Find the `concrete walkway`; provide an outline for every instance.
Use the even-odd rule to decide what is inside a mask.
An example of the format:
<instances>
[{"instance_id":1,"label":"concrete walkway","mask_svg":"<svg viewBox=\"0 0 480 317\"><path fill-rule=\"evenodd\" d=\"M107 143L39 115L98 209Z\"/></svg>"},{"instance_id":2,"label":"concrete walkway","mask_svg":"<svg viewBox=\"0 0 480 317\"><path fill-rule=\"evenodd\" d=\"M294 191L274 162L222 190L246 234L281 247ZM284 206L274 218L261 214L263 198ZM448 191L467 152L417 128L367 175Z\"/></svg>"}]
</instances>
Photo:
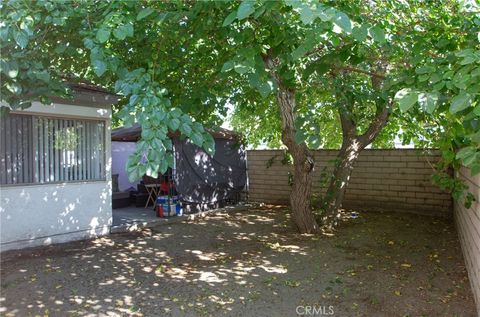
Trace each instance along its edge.
<instances>
[{"instance_id":1,"label":"concrete walkway","mask_svg":"<svg viewBox=\"0 0 480 317\"><path fill-rule=\"evenodd\" d=\"M180 216L176 216L165 218L161 218L157 217L155 212L152 207L145 208L132 206L123 208L115 209L112 210L113 218L113 223L110 232L113 233L139 231L145 228L153 227L159 224L166 223L174 223L195 218L199 216L202 217L211 213L229 211L239 211L248 209L248 206L239 204L234 206L228 206L223 208L215 209L197 213Z\"/></svg>"}]
</instances>

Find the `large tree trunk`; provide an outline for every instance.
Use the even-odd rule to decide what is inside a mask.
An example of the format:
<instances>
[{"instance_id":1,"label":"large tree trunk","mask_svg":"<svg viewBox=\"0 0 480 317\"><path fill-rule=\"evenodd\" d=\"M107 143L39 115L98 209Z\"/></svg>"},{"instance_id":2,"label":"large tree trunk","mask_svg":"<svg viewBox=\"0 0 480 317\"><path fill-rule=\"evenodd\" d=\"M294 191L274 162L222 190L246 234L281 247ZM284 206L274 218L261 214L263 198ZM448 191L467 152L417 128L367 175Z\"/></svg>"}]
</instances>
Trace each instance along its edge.
<instances>
[{"instance_id":1,"label":"large tree trunk","mask_svg":"<svg viewBox=\"0 0 480 317\"><path fill-rule=\"evenodd\" d=\"M339 211L341 207L349 181L353 170L353 166L359 154L358 144L356 139L346 141L342 147L337 157L332 175L325 195L324 214L323 212L322 222L326 227L330 229L337 225L339 217Z\"/></svg>"},{"instance_id":2,"label":"large tree trunk","mask_svg":"<svg viewBox=\"0 0 480 317\"><path fill-rule=\"evenodd\" d=\"M344 108L339 110L342 128L343 141L342 146L337 156L334 168L326 194L321 207L323 210L322 219L322 223L326 228L331 229L338 224L339 212L343 202L345 194L353 169L353 167L361 151L367 146L372 143L381 131L388 121L390 110L390 106L388 103L382 110L378 112L365 133L361 135L357 134L355 123L350 118L348 112Z\"/></svg>"},{"instance_id":3,"label":"large tree trunk","mask_svg":"<svg viewBox=\"0 0 480 317\"><path fill-rule=\"evenodd\" d=\"M311 203L312 187L313 165L313 161L306 155L301 153L297 153L293 155L294 161L294 170L292 190L290 196L290 208L291 206L293 220L297 228L300 233L314 233L318 231L319 227L312 212Z\"/></svg>"},{"instance_id":4,"label":"large tree trunk","mask_svg":"<svg viewBox=\"0 0 480 317\"><path fill-rule=\"evenodd\" d=\"M274 60L269 54L264 57L265 65L270 71L277 83L278 87L276 99L280 112L282 124L282 141L288 149L293 158L294 169L292 190L290 196L290 204L293 220L297 228L300 233L315 233L319 231L319 227L313 214L311 206L312 184L312 180L314 168L314 159L305 143L299 144L295 143L295 112L296 102L294 89L285 86L281 78L276 72L276 66Z\"/></svg>"},{"instance_id":5,"label":"large tree trunk","mask_svg":"<svg viewBox=\"0 0 480 317\"><path fill-rule=\"evenodd\" d=\"M281 112L283 130L282 133L282 141L287 147L293 158L294 169L292 190L290 196L290 205L294 222L297 228L300 233L314 233L318 231L319 227L312 212L311 206L312 182L314 167L314 160L312 155L305 144L297 144L294 139L295 132L294 121L295 96L294 91L280 85L277 94L277 102Z\"/></svg>"}]
</instances>

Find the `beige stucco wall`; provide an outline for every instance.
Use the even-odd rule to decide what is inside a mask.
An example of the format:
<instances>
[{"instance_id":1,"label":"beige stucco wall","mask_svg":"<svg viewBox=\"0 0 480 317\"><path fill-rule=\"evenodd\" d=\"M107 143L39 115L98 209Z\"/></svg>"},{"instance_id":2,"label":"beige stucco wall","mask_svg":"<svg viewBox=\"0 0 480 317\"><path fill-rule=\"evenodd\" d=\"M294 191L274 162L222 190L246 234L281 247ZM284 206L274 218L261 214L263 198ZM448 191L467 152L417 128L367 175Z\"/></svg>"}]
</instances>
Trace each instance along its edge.
<instances>
[{"instance_id":1,"label":"beige stucco wall","mask_svg":"<svg viewBox=\"0 0 480 317\"><path fill-rule=\"evenodd\" d=\"M451 196L431 183L432 167L439 158L439 153L435 151L426 156L416 150L408 149L397 149L395 150L364 150L361 154L356 165L346 193L344 207L361 209L406 211L432 215L451 216L452 206ZM292 166L282 164L283 151L275 150L254 150L248 152L249 199L253 201L271 203L287 203L290 191L288 183L288 173L292 171ZM320 175L324 167L330 168L337 152L333 150L320 150L315 152L316 166L314 177L314 188L316 192L323 192L324 188L321 186ZM267 163L274 155L278 155L272 165L267 169Z\"/></svg>"},{"instance_id":2,"label":"beige stucco wall","mask_svg":"<svg viewBox=\"0 0 480 317\"><path fill-rule=\"evenodd\" d=\"M106 145L105 151L106 159L106 180L104 181L26 185L0 186L0 251L68 241L92 237L108 233L112 222L111 193L111 129L110 124L111 112L110 108L88 106L78 106L61 104L45 105L35 102L31 107L20 113L26 113L73 118L88 118L106 121L105 135Z\"/></svg>"},{"instance_id":3,"label":"beige stucco wall","mask_svg":"<svg viewBox=\"0 0 480 317\"><path fill-rule=\"evenodd\" d=\"M476 301L478 314L480 314L480 173L473 177L467 168L461 168L456 176L464 180L465 184L469 187L469 191L474 195L476 200L468 210L461 201L455 202L454 211L455 220L466 264L473 293Z\"/></svg>"}]
</instances>

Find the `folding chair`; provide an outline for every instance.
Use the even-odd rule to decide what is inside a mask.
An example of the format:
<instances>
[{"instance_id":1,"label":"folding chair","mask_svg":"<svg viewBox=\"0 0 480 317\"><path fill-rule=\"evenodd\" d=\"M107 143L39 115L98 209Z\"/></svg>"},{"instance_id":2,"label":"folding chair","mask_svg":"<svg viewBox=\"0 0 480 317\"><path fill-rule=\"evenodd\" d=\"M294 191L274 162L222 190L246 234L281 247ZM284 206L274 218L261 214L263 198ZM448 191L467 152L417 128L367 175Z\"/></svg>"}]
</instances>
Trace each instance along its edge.
<instances>
[{"instance_id":1,"label":"folding chair","mask_svg":"<svg viewBox=\"0 0 480 317\"><path fill-rule=\"evenodd\" d=\"M148 198L145 205L145 208L147 208L151 200L153 202L153 206L155 210L157 199L157 198L160 192L161 184L160 176L156 179L145 175L142 179L143 179L144 185L148 194L149 194Z\"/></svg>"}]
</instances>

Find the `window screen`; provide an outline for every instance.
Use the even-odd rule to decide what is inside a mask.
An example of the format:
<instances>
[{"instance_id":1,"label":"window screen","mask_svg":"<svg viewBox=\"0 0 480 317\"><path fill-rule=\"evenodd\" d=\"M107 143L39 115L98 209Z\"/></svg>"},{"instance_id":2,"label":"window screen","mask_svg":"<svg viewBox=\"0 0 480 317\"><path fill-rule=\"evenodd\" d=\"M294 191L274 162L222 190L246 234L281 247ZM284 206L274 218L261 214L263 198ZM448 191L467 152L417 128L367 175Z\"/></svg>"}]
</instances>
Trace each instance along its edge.
<instances>
[{"instance_id":1,"label":"window screen","mask_svg":"<svg viewBox=\"0 0 480 317\"><path fill-rule=\"evenodd\" d=\"M53 118L27 115L9 114L1 119L0 136L0 184L42 183L97 180L105 180L105 122L101 121Z\"/></svg>"}]
</instances>

